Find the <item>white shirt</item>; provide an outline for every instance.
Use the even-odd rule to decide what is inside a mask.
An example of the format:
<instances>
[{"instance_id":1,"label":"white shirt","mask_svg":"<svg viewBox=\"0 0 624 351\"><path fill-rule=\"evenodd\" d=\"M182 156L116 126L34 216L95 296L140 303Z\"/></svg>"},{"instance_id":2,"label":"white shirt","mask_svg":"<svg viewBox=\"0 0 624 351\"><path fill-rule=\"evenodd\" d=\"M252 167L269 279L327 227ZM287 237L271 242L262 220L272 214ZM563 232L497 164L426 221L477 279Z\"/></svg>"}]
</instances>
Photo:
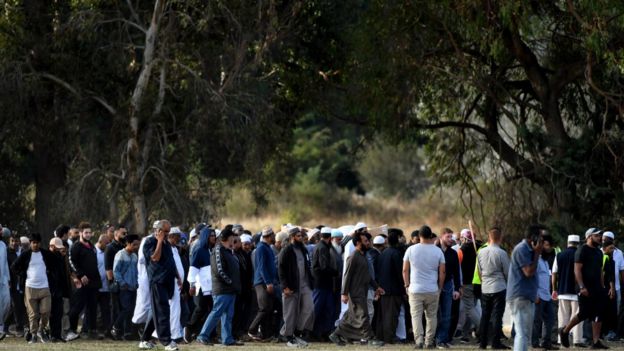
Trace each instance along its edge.
<instances>
[{"instance_id":1,"label":"white shirt","mask_svg":"<svg viewBox=\"0 0 624 351\"><path fill-rule=\"evenodd\" d=\"M433 244L426 244L421 243L411 246L407 249L403 260L410 263L410 278L409 293L437 293L439 288L438 282L439 270L439 266L445 263L444 255L441 249Z\"/></svg>"},{"instance_id":2,"label":"white shirt","mask_svg":"<svg viewBox=\"0 0 624 351\"><path fill-rule=\"evenodd\" d=\"M212 284L211 265L202 267L199 269L193 266L190 266L188 276L188 280L190 284L195 285L196 291L196 295L200 295L199 294L200 287L204 296L211 295L212 288Z\"/></svg>"},{"instance_id":3,"label":"white shirt","mask_svg":"<svg viewBox=\"0 0 624 351\"><path fill-rule=\"evenodd\" d=\"M616 248L614 252L613 253L613 257L615 269L615 287L617 291L620 291L621 286L620 277L620 271L624 270L624 256L621 250L617 248Z\"/></svg>"},{"instance_id":4,"label":"white shirt","mask_svg":"<svg viewBox=\"0 0 624 351\"><path fill-rule=\"evenodd\" d=\"M30 262L27 271L27 276L25 284L26 287L40 289L49 287L48 282L46 271L46 267L42 257L42 253L40 251L36 252L32 252Z\"/></svg>"},{"instance_id":5,"label":"white shirt","mask_svg":"<svg viewBox=\"0 0 624 351\"><path fill-rule=\"evenodd\" d=\"M96 244L96 252L98 268L99 273L102 285L102 287L98 290L101 292L109 292L108 281L106 274L104 262L105 251L100 249Z\"/></svg>"}]
</instances>

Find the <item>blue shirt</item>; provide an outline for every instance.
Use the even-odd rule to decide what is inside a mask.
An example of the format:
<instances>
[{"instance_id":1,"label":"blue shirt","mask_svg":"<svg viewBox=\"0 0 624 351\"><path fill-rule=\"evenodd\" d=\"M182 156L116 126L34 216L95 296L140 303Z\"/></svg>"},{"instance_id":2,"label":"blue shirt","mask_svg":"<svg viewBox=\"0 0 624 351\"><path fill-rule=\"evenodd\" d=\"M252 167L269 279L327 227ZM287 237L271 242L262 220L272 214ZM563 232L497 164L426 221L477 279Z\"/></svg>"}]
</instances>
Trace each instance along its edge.
<instances>
[{"instance_id":1,"label":"blue shirt","mask_svg":"<svg viewBox=\"0 0 624 351\"><path fill-rule=\"evenodd\" d=\"M537 269L536 274L538 278L538 290L537 294L539 299L545 301L549 301L552 299L550 291L550 280L551 276L549 266L547 261L540 257L538 261Z\"/></svg>"},{"instance_id":2,"label":"blue shirt","mask_svg":"<svg viewBox=\"0 0 624 351\"><path fill-rule=\"evenodd\" d=\"M533 302L536 299L538 286L537 273L530 277L526 277L522 271L522 267L530 266L533 262L533 256L534 254L532 249L526 240L524 240L517 245L516 245L512 253L509 274L506 297L507 300L518 298L522 298L527 299Z\"/></svg>"},{"instance_id":3,"label":"blue shirt","mask_svg":"<svg viewBox=\"0 0 624 351\"><path fill-rule=\"evenodd\" d=\"M161 252L161 256L159 261L153 261L151 258L155 251L157 246L157 240L154 236L150 236L145 241L143 251L147 273L150 284L156 283L169 285L173 288L174 281L177 274L177 268L174 259L171 247L167 240L163 240Z\"/></svg>"},{"instance_id":4,"label":"blue shirt","mask_svg":"<svg viewBox=\"0 0 624 351\"><path fill-rule=\"evenodd\" d=\"M138 273L137 264L138 258L135 253L128 253L124 248L123 250L118 251L114 258L113 271L114 278L119 284L120 288L135 291L138 287Z\"/></svg>"},{"instance_id":5,"label":"blue shirt","mask_svg":"<svg viewBox=\"0 0 624 351\"><path fill-rule=\"evenodd\" d=\"M254 286L262 284L268 285L269 284L277 284L277 268L275 262L275 255L272 248L266 243L261 241L256 248L254 256L254 265L255 269L254 274Z\"/></svg>"}]
</instances>

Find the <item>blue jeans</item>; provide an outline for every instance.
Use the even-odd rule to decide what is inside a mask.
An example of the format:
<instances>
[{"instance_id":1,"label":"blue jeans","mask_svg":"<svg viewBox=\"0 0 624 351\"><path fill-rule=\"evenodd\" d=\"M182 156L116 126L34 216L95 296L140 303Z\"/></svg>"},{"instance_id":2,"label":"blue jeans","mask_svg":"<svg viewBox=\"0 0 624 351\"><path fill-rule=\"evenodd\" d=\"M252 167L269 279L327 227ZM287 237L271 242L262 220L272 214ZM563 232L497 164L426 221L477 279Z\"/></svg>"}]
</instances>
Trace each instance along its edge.
<instances>
[{"instance_id":1,"label":"blue jeans","mask_svg":"<svg viewBox=\"0 0 624 351\"><path fill-rule=\"evenodd\" d=\"M514 298L509 301L510 309L515 332L514 343L514 351L527 351L531 341L535 308L533 301L523 298Z\"/></svg>"},{"instance_id":2,"label":"blue jeans","mask_svg":"<svg viewBox=\"0 0 624 351\"><path fill-rule=\"evenodd\" d=\"M197 339L208 341L211 333L213 332L219 319L221 320L221 344L228 345L235 343L235 341L232 335L232 321L234 313L234 304L237 296L233 294L223 294L221 295L215 295L213 308L207 318Z\"/></svg>"},{"instance_id":3,"label":"blue jeans","mask_svg":"<svg viewBox=\"0 0 624 351\"><path fill-rule=\"evenodd\" d=\"M444 343L448 343L451 339L449 335L451 316L452 297L453 291L453 281L451 280L444 283L439 299L438 316L438 323L436 331L436 342L439 344Z\"/></svg>"}]
</instances>

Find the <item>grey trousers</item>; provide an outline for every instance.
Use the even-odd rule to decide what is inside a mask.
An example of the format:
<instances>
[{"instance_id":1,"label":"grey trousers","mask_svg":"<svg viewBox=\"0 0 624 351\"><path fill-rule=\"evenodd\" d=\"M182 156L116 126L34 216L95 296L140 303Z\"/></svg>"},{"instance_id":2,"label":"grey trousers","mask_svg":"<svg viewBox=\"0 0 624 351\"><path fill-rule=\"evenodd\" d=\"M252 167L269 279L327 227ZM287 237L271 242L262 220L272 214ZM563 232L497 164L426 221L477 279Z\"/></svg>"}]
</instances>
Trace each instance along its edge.
<instances>
[{"instance_id":1,"label":"grey trousers","mask_svg":"<svg viewBox=\"0 0 624 351\"><path fill-rule=\"evenodd\" d=\"M280 334L287 337L293 336L295 330L301 331L313 329L314 321L314 308L312 291L308 286L290 295L282 294L283 308L283 315L284 323L280 331Z\"/></svg>"},{"instance_id":2,"label":"grey trousers","mask_svg":"<svg viewBox=\"0 0 624 351\"><path fill-rule=\"evenodd\" d=\"M464 337L469 337L471 334L471 325L478 329L480 324L481 317L480 312L477 307L477 300L474 295L474 288L472 284L468 284L463 286L463 295L461 300L464 307L465 319L464 324L462 328L462 333Z\"/></svg>"}]
</instances>

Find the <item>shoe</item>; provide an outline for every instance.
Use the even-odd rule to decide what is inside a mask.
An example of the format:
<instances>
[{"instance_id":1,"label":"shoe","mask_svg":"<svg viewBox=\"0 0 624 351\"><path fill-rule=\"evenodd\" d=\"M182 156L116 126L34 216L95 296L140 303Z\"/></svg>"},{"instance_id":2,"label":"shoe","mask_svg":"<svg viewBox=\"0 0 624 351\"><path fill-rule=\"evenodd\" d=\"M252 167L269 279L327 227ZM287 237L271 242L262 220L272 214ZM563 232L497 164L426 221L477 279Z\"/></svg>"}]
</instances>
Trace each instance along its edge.
<instances>
[{"instance_id":1,"label":"shoe","mask_svg":"<svg viewBox=\"0 0 624 351\"><path fill-rule=\"evenodd\" d=\"M385 343L383 341L375 339L370 339L372 340L368 340L368 343L367 341L368 346L377 347L381 347L385 345Z\"/></svg>"},{"instance_id":2,"label":"shoe","mask_svg":"<svg viewBox=\"0 0 624 351\"><path fill-rule=\"evenodd\" d=\"M165 346L165 351L175 351L179 350L177 343L175 341L171 341L168 345Z\"/></svg>"},{"instance_id":3,"label":"shoe","mask_svg":"<svg viewBox=\"0 0 624 351\"><path fill-rule=\"evenodd\" d=\"M248 332L248 337L253 341L261 341L263 340L261 335L259 334L255 334L251 332Z\"/></svg>"},{"instance_id":4,"label":"shoe","mask_svg":"<svg viewBox=\"0 0 624 351\"><path fill-rule=\"evenodd\" d=\"M559 350L559 348L553 345L543 345L539 347L545 350Z\"/></svg>"},{"instance_id":5,"label":"shoe","mask_svg":"<svg viewBox=\"0 0 624 351\"><path fill-rule=\"evenodd\" d=\"M504 344L500 343L501 344L492 345L491 349L504 350L508 350L512 348Z\"/></svg>"},{"instance_id":6,"label":"shoe","mask_svg":"<svg viewBox=\"0 0 624 351\"><path fill-rule=\"evenodd\" d=\"M150 350L155 348L155 345L152 343L148 341L141 341L139 344L139 349L144 350Z\"/></svg>"},{"instance_id":7,"label":"shoe","mask_svg":"<svg viewBox=\"0 0 624 351\"><path fill-rule=\"evenodd\" d=\"M81 336L79 335L73 331L69 331L71 332L67 333L65 340L68 341L72 341L77 339Z\"/></svg>"},{"instance_id":8,"label":"shoe","mask_svg":"<svg viewBox=\"0 0 624 351\"><path fill-rule=\"evenodd\" d=\"M419 343L415 344L414 350L415 349L423 349L423 345L422 343Z\"/></svg>"},{"instance_id":9,"label":"shoe","mask_svg":"<svg viewBox=\"0 0 624 351\"><path fill-rule=\"evenodd\" d=\"M346 343L342 341L340 337L334 333L331 333L329 336L329 340L338 346L345 346L346 344Z\"/></svg>"},{"instance_id":10,"label":"shoe","mask_svg":"<svg viewBox=\"0 0 624 351\"><path fill-rule=\"evenodd\" d=\"M451 347L446 343L438 343L437 346L438 349L447 349Z\"/></svg>"},{"instance_id":11,"label":"shoe","mask_svg":"<svg viewBox=\"0 0 624 351\"><path fill-rule=\"evenodd\" d=\"M286 342L286 346L291 347L302 347L302 345L297 341L295 337L290 337L288 341Z\"/></svg>"},{"instance_id":12,"label":"shoe","mask_svg":"<svg viewBox=\"0 0 624 351\"><path fill-rule=\"evenodd\" d=\"M591 345L590 349L609 349L609 347L601 343L600 339L599 341Z\"/></svg>"},{"instance_id":13,"label":"shoe","mask_svg":"<svg viewBox=\"0 0 624 351\"><path fill-rule=\"evenodd\" d=\"M244 343L240 341L236 340L233 343L229 344L225 344L225 346L244 346Z\"/></svg>"},{"instance_id":14,"label":"shoe","mask_svg":"<svg viewBox=\"0 0 624 351\"><path fill-rule=\"evenodd\" d=\"M33 335L29 341L28 340L28 344L33 344L37 343L38 340L37 335Z\"/></svg>"},{"instance_id":15,"label":"shoe","mask_svg":"<svg viewBox=\"0 0 624 351\"><path fill-rule=\"evenodd\" d=\"M468 337L461 337L460 339L460 343L461 343L465 344L470 343L470 338Z\"/></svg>"},{"instance_id":16,"label":"shoe","mask_svg":"<svg viewBox=\"0 0 624 351\"><path fill-rule=\"evenodd\" d=\"M41 343L47 343L49 340L46 334L42 332L38 332L37 334L37 338L39 339Z\"/></svg>"},{"instance_id":17,"label":"shoe","mask_svg":"<svg viewBox=\"0 0 624 351\"><path fill-rule=\"evenodd\" d=\"M189 327L184 327L183 334L183 338L186 343L189 344L192 342L192 332Z\"/></svg>"},{"instance_id":18,"label":"shoe","mask_svg":"<svg viewBox=\"0 0 624 351\"><path fill-rule=\"evenodd\" d=\"M24 336L26 341L29 342L31 340L32 336L33 335L29 332L25 332Z\"/></svg>"},{"instance_id":19,"label":"shoe","mask_svg":"<svg viewBox=\"0 0 624 351\"><path fill-rule=\"evenodd\" d=\"M0 341L2 340L6 337L6 333L2 331L0 331Z\"/></svg>"},{"instance_id":20,"label":"shoe","mask_svg":"<svg viewBox=\"0 0 624 351\"><path fill-rule=\"evenodd\" d=\"M213 342L212 344L209 340L204 339L200 337L197 337L195 340L203 345L208 346L213 346Z\"/></svg>"},{"instance_id":21,"label":"shoe","mask_svg":"<svg viewBox=\"0 0 624 351\"><path fill-rule=\"evenodd\" d=\"M430 345L426 345L425 344L424 349L435 349L435 345L433 344L428 344Z\"/></svg>"},{"instance_id":22,"label":"shoe","mask_svg":"<svg viewBox=\"0 0 624 351\"><path fill-rule=\"evenodd\" d=\"M298 344L299 344L304 347L308 347L309 345L309 343L307 341L300 337L295 336L294 338Z\"/></svg>"},{"instance_id":23,"label":"shoe","mask_svg":"<svg viewBox=\"0 0 624 351\"><path fill-rule=\"evenodd\" d=\"M564 328L561 328L559 331L559 338L560 336L561 345L565 347L565 348L569 348L570 346L569 335L569 331L568 333L564 332Z\"/></svg>"},{"instance_id":24,"label":"shoe","mask_svg":"<svg viewBox=\"0 0 624 351\"><path fill-rule=\"evenodd\" d=\"M589 347L589 345L585 343L574 343L574 347L577 348L585 348Z\"/></svg>"}]
</instances>

